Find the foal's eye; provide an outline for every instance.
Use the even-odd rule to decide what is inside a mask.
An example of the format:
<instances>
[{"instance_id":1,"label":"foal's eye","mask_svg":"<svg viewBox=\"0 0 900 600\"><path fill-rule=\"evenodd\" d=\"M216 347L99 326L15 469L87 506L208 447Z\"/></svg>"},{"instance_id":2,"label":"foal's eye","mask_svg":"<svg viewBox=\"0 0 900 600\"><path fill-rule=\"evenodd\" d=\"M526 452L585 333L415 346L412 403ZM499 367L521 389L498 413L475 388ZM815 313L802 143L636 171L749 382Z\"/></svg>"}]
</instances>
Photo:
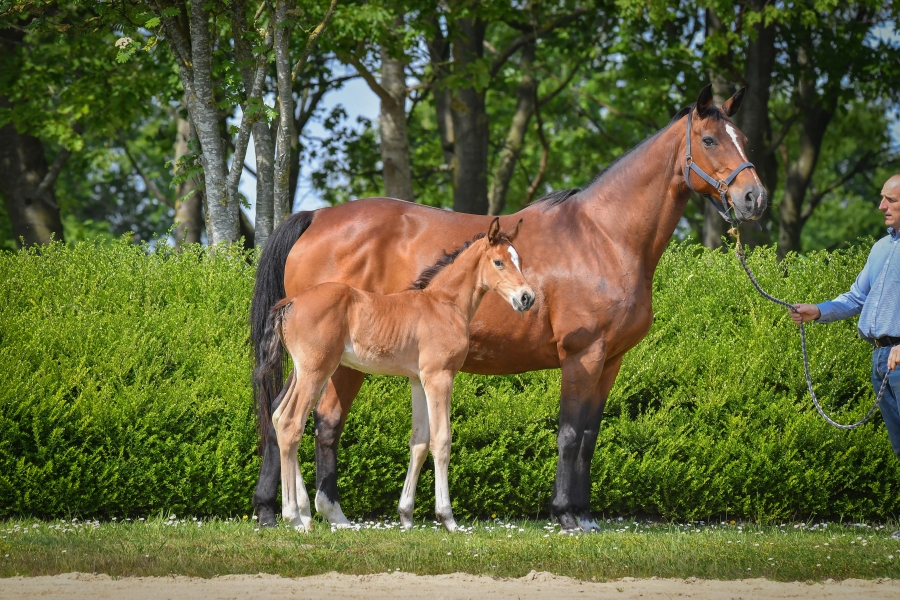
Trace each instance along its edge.
<instances>
[{"instance_id":1,"label":"foal's eye","mask_svg":"<svg viewBox=\"0 0 900 600\"><path fill-rule=\"evenodd\" d=\"M503 261L499 260L494 260L493 262L496 267L503 267Z\"/></svg>"},{"instance_id":2,"label":"foal's eye","mask_svg":"<svg viewBox=\"0 0 900 600\"><path fill-rule=\"evenodd\" d=\"M716 141L713 137L709 136L705 136L702 140L703 144L707 147L711 147L717 145Z\"/></svg>"}]
</instances>

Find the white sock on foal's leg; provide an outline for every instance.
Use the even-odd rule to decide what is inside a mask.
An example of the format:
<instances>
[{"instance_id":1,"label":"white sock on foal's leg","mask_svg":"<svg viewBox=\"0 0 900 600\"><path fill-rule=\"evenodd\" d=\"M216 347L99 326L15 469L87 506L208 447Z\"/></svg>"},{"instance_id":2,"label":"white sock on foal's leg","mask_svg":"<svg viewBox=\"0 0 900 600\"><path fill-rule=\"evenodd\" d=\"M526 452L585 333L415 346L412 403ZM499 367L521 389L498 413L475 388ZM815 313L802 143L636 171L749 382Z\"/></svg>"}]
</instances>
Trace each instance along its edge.
<instances>
[{"instance_id":1,"label":"white sock on foal's leg","mask_svg":"<svg viewBox=\"0 0 900 600\"><path fill-rule=\"evenodd\" d=\"M410 462L398 509L402 528L410 530L413 526L413 516L415 493L420 472L428 453L430 437L430 429L428 415L428 407L424 390L420 381L416 379L410 378L412 393L412 413L413 423L410 441Z\"/></svg>"}]
</instances>

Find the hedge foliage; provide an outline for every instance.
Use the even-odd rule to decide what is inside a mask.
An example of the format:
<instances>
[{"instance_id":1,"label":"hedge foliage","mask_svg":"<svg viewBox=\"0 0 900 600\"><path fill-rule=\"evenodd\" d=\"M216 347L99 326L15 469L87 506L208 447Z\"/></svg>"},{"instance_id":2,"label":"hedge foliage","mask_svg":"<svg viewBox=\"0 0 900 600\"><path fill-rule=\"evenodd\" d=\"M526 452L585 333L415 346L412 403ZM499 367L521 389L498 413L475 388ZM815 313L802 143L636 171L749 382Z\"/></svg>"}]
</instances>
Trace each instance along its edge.
<instances>
[{"instance_id":1,"label":"hedge foliage","mask_svg":"<svg viewBox=\"0 0 900 600\"><path fill-rule=\"evenodd\" d=\"M230 250L153 251L124 242L110 246L60 246L0 255L0 516L140 516L161 510L198 514L247 514L258 468L250 380L251 357L247 319L254 275L252 257ZM756 295L733 255L677 244L664 254L654 281L655 325L646 339L628 354L610 398L593 467L592 507L601 514L656 514L677 520L723 515L765 520L808 516L882 519L900 514L900 473L880 419L851 433L831 428L814 413L803 380L798 333L783 310ZM555 474L559 371L547 371L502 377L458 376L453 401L454 440L450 474L451 494L457 516L545 516ZM339 487L345 512L352 517L395 512L407 465L410 418L408 383L404 379L369 377L352 411L341 443ZM821 397L838 420L859 419L871 403L870 348L856 337L854 321L809 328L812 372ZM790 301L820 301L846 290L864 263L868 245L843 252L793 256L778 264L771 249L756 250L750 261L764 288ZM417 511L423 518L433 513L433 479L430 460L420 481ZM313 437L307 434L300 451L307 482L314 481Z\"/></svg>"}]
</instances>

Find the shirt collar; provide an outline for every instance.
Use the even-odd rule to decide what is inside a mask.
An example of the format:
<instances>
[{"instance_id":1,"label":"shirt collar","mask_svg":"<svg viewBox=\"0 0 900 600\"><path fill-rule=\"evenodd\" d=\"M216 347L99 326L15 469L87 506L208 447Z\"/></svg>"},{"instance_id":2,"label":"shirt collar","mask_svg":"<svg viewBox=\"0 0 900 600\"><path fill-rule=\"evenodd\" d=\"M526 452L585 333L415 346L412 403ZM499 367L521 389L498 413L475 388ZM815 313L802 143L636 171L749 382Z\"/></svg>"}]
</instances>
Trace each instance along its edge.
<instances>
[{"instance_id":1,"label":"shirt collar","mask_svg":"<svg viewBox=\"0 0 900 600\"><path fill-rule=\"evenodd\" d=\"M887 230L889 235L892 237L896 237L900 236L900 229L890 228L890 226Z\"/></svg>"}]
</instances>

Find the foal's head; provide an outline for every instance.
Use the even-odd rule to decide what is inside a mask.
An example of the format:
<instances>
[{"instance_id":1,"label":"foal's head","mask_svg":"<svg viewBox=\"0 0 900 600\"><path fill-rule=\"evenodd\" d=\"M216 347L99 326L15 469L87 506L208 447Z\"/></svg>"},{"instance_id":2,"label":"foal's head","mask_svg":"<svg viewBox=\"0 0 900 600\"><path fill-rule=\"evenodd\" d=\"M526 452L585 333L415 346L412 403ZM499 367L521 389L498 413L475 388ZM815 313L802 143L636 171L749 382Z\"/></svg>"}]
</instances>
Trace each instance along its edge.
<instances>
[{"instance_id":1,"label":"foal's head","mask_svg":"<svg viewBox=\"0 0 900 600\"><path fill-rule=\"evenodd\" d=\"M526 281L522 272L520 258L512 243L517 236L522 222L521 218L511 230L501 231L498 218L494 218L483 241L484 245L483 255L479 264L480 278L484 286L495 291L508 301L516 311L527 311L534 305L535 293Z\"/></svg>"},{"instance_id":2,"label":"foal's head","mask_svg":"<svg viewBox=\"0 0 900 600\"><path fill-rule=\"evenodd\" d=\"M690 131L681 135L690 135L690 158L703 171L721 184L742 164L749 161L745 148L747 137L731 123L731 118L739 111L744 95L744 88L740 89L719 108L713 105L712 85L707 85L700 93L696 104L679 113L676 118L691 116ZM755 169L751 167L740 170L728 184L716 186L685 169L685 177L690 177L689 184L698 192L711 195L718 200L724 188L727 207L739 221L759 219L767 204L767 193Z\"/></svg>"}]
</instances>

